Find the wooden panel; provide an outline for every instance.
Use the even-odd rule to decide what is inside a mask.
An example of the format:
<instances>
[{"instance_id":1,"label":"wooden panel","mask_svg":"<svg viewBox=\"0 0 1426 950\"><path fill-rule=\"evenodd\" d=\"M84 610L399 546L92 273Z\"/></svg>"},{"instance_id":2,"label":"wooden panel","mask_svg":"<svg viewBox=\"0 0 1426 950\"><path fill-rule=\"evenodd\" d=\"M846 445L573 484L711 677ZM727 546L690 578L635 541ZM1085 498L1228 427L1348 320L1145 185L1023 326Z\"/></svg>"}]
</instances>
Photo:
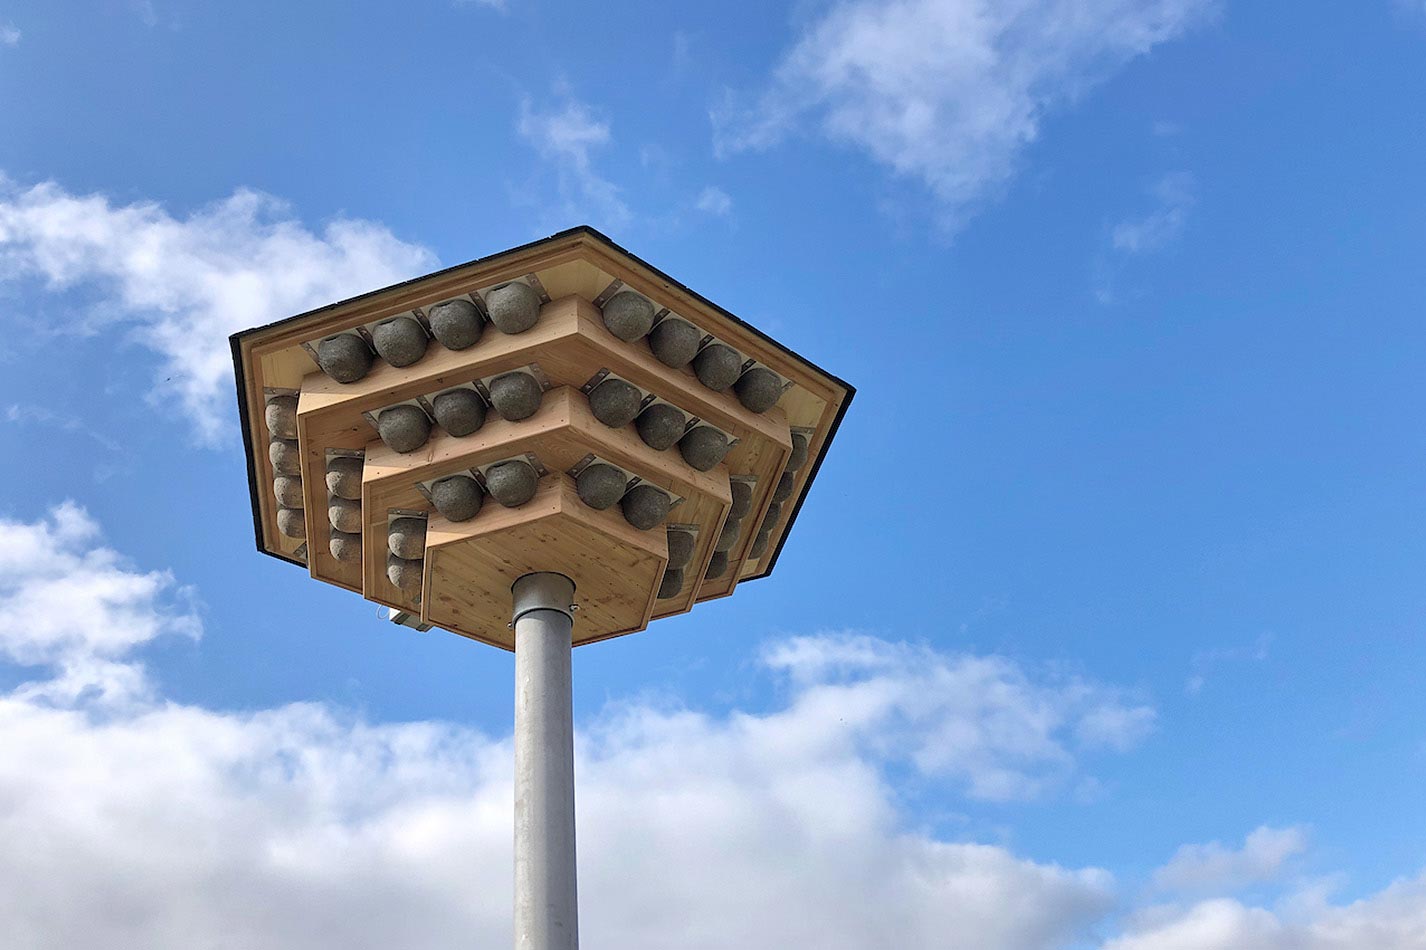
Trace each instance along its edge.
<instances>
[{"instance_id":1,"label":"wooden panel","mask_svg":"<svg viewBox=\"0 0 1426 950\"><path fill-rule=\"evenodd\" d=\"M305 376L318 371L318 367L306 350L300 347L293 347L288 349L267 353L259 359L264 386L281 389L299 389Z\"/></svg>"},{"instance_id":2,"label":"wooden panel","mask_svg":"<svg viewBox=\"0 0 1426 950\"><path fill-rule=\"evenodd\" d=\"M267 550L291 558L304 541L286 538L278 530L276 522L277 506L273 490L274 472L268 456L268 435L265 425L265 402L261 372L257 365L250 363L252 369L242 399L252 441L252 463L249 477L257 480L255 495L258 500L257 519L261 526L262 540ZM239 349L246 363L251 360L251 345L245 340Z\"/></svg>"},{"instance_id":3,"label":"wooden panel","mask_svg":"<svg viewBox=\"0 0 1426 950\"><path fill-rule=\"evenodd\" d=\"M299 397L298 414L298 430L308 542L308 568L311 576L358 593L362 592L360 563L339 561L329 551L331 528L327 513L328 491L326 484L326 450L331 449L364 449L376 433L359 415L343 419L329 415L323 416L317 413L305 388Z\"/></svg>"},{"instance_id":4,"label":"wooden panel","mask_svg":"<svg viewBox=\"0 0 1426 950\"><path fill-rule=\"evenodd\" d=\"M579 237L575 235L562 240L456 269L450 272L407 284L393 287L367 297L323 310L306 319L277 327L262 335L259 342L254 344L254 353L260 356L324 336L370 323L390 315L406 312L416 307L424 307L476 289L514 279L571 261L582 260Z\"/></svg>"},{"instance_id":5,"label":"wooden panel","mask_svg":"<svg viewBox=\"0 0 1426 950\"><path fill-rule=\"evenodd\" d=\"M396 368L378 359L367 376L353 383L339 383L318 372L303 380L303 393L312 397L309 404L315 409L338 409L346 413L371 411L422 395L427 395L481 378L538 362L543 366L543 355L578 332L576 298L571 297L544 305L536 325L524 333L509 335L487 328L478 342L465 350L451 351L433 342L422 360L408 367Z\"/></svg>"},{"instance_id":6,"label":"wooden panel","mask_svg":"<svg viewBox=\"0 0 1426 950\"><path fill-rule=\"evenodd\" d=\"M823 415L816 423L802 422L792 422L797 426L813 429L808 448L808 460L795 475L793 495L784 503L783 515L778 526L770 536L768 545L761 557L755 560L745 561L741 569L744 578L765 575L773 555L790 526L792 510L802 497L807 487L807 483L831 433L831 425L845 398L844 394L823 408Z\"/></svg>"},{"instance_id":7,"label":"wooden panel","mask_svg":"<svg viewBox=\"0 0 1426 950\"><path fill-rule=\"evenodd\" d=\"M699 602L729 595L743 576L742 567L759 525L772 501L773 490L791 455L790 431L780 406L765 413L765 418L781 427L782 438L775 442L768 440L752 440L734 447L725 462L731 475L754 475L757 479L750 511L743 521L739 539L729 554L729 567L721 577L701 581L697 598Z\"/></svg>"},{"instance_id":8,"label":"wooden panel","mask_svg":"<svg viewBox=\"0 0 1426 950\"><path fill-rule=\"evenodd\" d=\"M583 243L589 261L604 272L623 281L633 289L668 307L749 357L757 360L825 401L833 401L841 388L800 359L768 343L755 333L736 324L710 306L594 237L585 235Z\"/></svg>"},{"instance_id":9,"label":"wooden panel","mask_svg":"<svg viewBox=\"0 0 1426 950\"><path fill-rule=\"evenodd\" d=\"M430 507L414 485L506 458L532 453L553 473L565 472L591 453L685 499L670 515L671 521L699 524L699 540L690 569L690 577L699 577L712 555L712 547L732 502L727 469L721 465L706 473L691 469L675 451L657 452L640 441L632 425L615 430L595 420L583 394L566 386L547 392L539 411L529 419L514 424L494 416L477 433L458 439L436 429L428 443L416 452L399 454L376 442L369 445L363 479L364 551L382 553L364 562L362 582L367 599L402 609L413 609L415 600L386 581L384 556L387 513L391 508L426 509ZM692 608L697 585L691 581L680 596L658 604L660 617Z\"/></svg>"},{"instance_id":10,"label":"wooden panel","mask_svg":"<svg viewBox=\"0 0 1426 950\"><path fill-rule=\"evenodd\" d=\"M608 286L613 278L585 260L573 260L551 267L539 269L536 273L552 301L573 294L592 301Z\"/></svg>"},{"instance_id":11,"label":"wooden panel","mask_svg":"<svg viewBox=\"0 0 1426 950\"><path fill-rule=\"evenodd\" d=\"M513 649L513 633L508 626L511 609L510 586L523 574L556 569L575 580L577 607L573 638L576 645L640 630L647 624L658 583L667 562L666 534L659 530L637 531L615 511L594 511L578 500L572 478L557 476L543 480L535 499L515 510L491 505L469 522L454 524L434 514L428 525L422 620L504 649Z\"/></svg>"},{"instance_id":12,"label":"wooden panel","mask_svg":"<svg viewBox=\"0 0 1426 950\"><path fill-rule=\"evenodd\" d=\"M567 397L557 428L568 431L534 450L552 468L566 468L565 457L588 450L689 498L671 514L671 520L700 524L698 551L688 569L687 597L654 605L655 617L680 612L694 601L729 594L739 579L765 573L848 392L841 384L764 339L592 233L579 232L322 311L308 318L243 337L238 344L244 371L243 405L251 427L261 542L269 551L292 556L301 543L277 532L262 388L303 388L298 422L311 575L393 605L414 606L384 578L386 509L427 507L410 478L382 484L376 506L363 499L364 553L373 564L338 563L329 553L324 457L328 448L370 448L373 455L389 454L359 414L535 362L554 386L580 386L602 366L738 438L722 467L708 474L718 485L699 480L674 449L660 455L643 446L632 427L615 432L596 425L603 451L591 449L576 434L587 431L588 403ZM538 325L523 335L505 336L490 327L474 348L454 353L436 345L416 366L398 370L378 360L366 379L344 387L319 374L300 343L533 272L553 299L543 307ZM731 392L715 394L698 383L691 369L672 370L653 359L646 342L626 343L609 334L591 300L617 278L794 382L774 411L760 416L746 411ZM725 578L698 584L727 510L727 475L758 475L758 489ZM797 475L795 491L764 555L756 560L745 558L790 452L787 425L810 428L809 462ZM517 454L494 416L476 439L490 437L489 447L453 446L439 429L422 453L431 472L448 465L447 472L470 466L469 452Z\"/></svg>"}]
</instances>

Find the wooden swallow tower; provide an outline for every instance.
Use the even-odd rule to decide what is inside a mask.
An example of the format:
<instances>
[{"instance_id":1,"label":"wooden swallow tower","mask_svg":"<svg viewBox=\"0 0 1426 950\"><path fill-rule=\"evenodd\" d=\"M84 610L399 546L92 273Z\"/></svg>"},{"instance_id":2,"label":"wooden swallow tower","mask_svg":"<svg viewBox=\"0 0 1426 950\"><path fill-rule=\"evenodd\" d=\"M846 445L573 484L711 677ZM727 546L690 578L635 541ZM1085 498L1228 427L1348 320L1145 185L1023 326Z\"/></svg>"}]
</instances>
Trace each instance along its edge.
<instances>
[{"instance_id":1,"label":"wooden swallow tower","mask_svg":"<svg viewBox=\"0 0 1426 950\"><path fill-rule=\"evenodd\" d=\"M517 652L516 946L530 950L569 950L576 946L571 729L569 718L569 648L638 631L771 572L854 391L843 382L586 227L232 336L258 549L391 609L393 617Z\"/></svg>"}]
</instances>

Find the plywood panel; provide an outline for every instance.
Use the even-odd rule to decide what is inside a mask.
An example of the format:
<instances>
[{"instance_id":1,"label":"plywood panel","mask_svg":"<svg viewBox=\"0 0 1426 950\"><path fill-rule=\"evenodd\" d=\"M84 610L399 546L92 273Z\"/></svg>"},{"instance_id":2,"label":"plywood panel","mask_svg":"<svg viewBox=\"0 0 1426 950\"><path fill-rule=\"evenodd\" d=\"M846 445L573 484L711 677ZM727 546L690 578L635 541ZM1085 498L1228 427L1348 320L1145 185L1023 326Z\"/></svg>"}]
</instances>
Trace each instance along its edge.
<instances>
[{"instance_id":1,"label":"plywood panel","mask_svg":"<svg viewBox=\"0 0 1426 950\"><path fill-rule=\"evenodd\" d=\"M515 424L493 416L476 434L457 439L437 430L424 448L407 454L395 453L377 441L368 447L363 486L364 550L384 552L387 511L393 508L426 508L430 506L414 487L417 482L427 482L499 460L532 453L553 473L565 472L592 454L684 499L671 513L670 521L696 523L700 530L689 577L700 577L732 500L726 466L701 473L689 467L675 451L657 452L642 443L631 425L615 430L595 420L582 393L564 386L547 393L539 411L531 418ZM402 609L411 609L416 601L386 581L383 555L364 564L362 585L369 599ZM697 584L690 582L682 595L659 603L660 616L685 611L693 605Z\"/></svg>"},{"instance_id":2,"label":"plywood panel","mask_svg":"<svg viewBox=\"0 0 1426 950\"><path fill-rule=\"evenodd\" d=\"M657 585L668 558L664 531L637 531L613 511L594 511L578 500L571 478L559 476L544 480L535 498L519 509L490 508L468 522L454 524L434 514L427 533L426 570L422 601L422 620L487 643L513 650L513 635L508 626L511 607L510 586L525 573L556 569L570 576L576 584L576 613L573 639L578 644L636 631L647 624Z\"/></svg>"}]
</instances>

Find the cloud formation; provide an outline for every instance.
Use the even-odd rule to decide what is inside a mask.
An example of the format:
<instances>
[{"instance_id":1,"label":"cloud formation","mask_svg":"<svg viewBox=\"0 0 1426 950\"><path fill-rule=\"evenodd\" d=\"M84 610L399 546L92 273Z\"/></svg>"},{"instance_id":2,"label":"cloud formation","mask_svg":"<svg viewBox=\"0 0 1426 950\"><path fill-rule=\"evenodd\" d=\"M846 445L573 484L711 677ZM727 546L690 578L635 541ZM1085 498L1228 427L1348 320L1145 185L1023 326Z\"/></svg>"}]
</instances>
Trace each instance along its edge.
<instances>
[{"instance_id":1,"label":"cloud formation","mask_svg":"<svg viewBox=\"0 0 1426 950\"><path fill-rule=\"evenodd\" d=\"M81 508L67 501L36 522L0 521L0 658L23 666L56 668L55 678L25 685L18 695L30 698L84 697L112 700L129 699L144 685L140 669L122 660L135 647L167 634L197 637L202 629L191 591L178 586L169 571L136 571L123 557L100 542L98 524Z\"/></svg>"},{"instance_id":2,"label":"cloud formation","mask_svg":"<svg viewBox=\"0 0 1426 950\"><path fill-rule=\"evenodd\" d=\"M611 144L610 125L596 117L588 105L570 98L557 108L540 111L527 99L522 102L516 127L518 134L534 147L547 164L555 183L558 202L540 201L545 211L557 214L562 228L581 221L612 229L624 226L632 217L623 199L620 188L595 170L592 153Z\"/></svg>"},{"instance_id":3,"label":"cloud formation","mask_svg":"<svg viewBox=\"0 0 1426 950\"><path fill-rule=\"evenodd\" d=\"M377 724L317 703L231 714L165 701L147 689L132 689L123 703L100 702L90 692L49 690L43 676L0 698L0 925L10 945L35 950L83 946L360 948L497 946L510 939L511 742L450 722ZM1109 907L1112 879L1095 868L1069 869L1019 858L1003 847L946 841L904 828L882 765L897 749L877 750L869 739L895 707L906 717L897 745L955 773L946 734L924 743L909 735L922 727L966 734L975 759L998 773L1061 755L1040 738L1026 745L1018 704L1055 705L1066 684L1034 682L1008 663L946 658L867 637L804 637L768 651L765 662L788 682L789 702L768 712L716 716L637 703L613 706L580 729L579 747L582 921L590 943L633 949L815 946L834 950L939 944L947 933L971 934L985 950L1051 947L1073 938ZM175 588L168 574L137 569L101 543L97 526L80 508L66 504L35 523L6 522L0 530L0 571L23 573L5 593L4 616L20 619L0 627L0 653L32 664L82 656L132 670L131 687L144 679L132 651L160 635L197 633L197 616L164 600ZM910 703L910 693L934 685L978 691L955 711ZM907 680L911 663L930 659L935 669Z\"/></svg>"},{"instance_id":4,"label":"cloud formation","mask_svg":"<svg viewBox=\"0 0 1426 950\"><path fill-rule=\"evenodd\" d=\"M1111 237L1114 249L1127 254L1143 254L1161 249L1178 238L1182 233L1195 200L1196 183L1193 175L1187 172L1173 172L1160 177L1149 190L1155 206L1145 214L1124 219L1113 227Z\"/></svg>"},{"instance_id":5,"label":"cloud formation","mask_svg":"<svg viewBox=\"0 0 1426 950\"><path fill-rule=\"evenodd\" d=\"M829 742L852 741L874 756L906 760L923 774L958 780L971 798L993 801L1027 800L1061 785L1076 767L1081 755L1104 749L1127 750L1151 730L1156 715L1150 706L1133 701L1118 690L1075 678L1036 680L1011 660L996 656L950 655L919 646L852 634L791 638L769 648L762 659L767 667L787 673L798 689L787 713L789 722L806 721L807 728Z\"/></svg>"},{"instance_id":6,"label":"cloud formation","mask_svg":"<svg viewBox=\"0 0 1426 950\"><path fill-rule=\"evenodd\" d=\"M1248 834L1241 848L1228 848L1218 841L1182 846L1168 863L1155 872L1155 883L1162 888L1184 891L1231 892L1250 885L1268 882L1278 877L1290 859L1307 851L1308 839L1306 829L1299 827L1276 828L1261 826Z\"/></svg>"},{"instance_id":7,"label":"cloud formation","mask_svg":"<svg viewBox=\"0 0 1426 950\"><path fill-rule=\"evenodd\" d=\"M1166 907L1152 908L1139 914L1130 922L1125 933L1103 944L1101 950L1422 950L1426 945L1426 875L1396 882L1375 895L1341 906L1315 901L1280 911L1246 905L1230 898L1209 899L1185 908Z\"/></svg>"},{"instance_id":8,"label":"cloud formation","mask_svg":"<svg viewBox=\"0 0 1426 950\"><path fill-rule=\"evenodd\" d=\"M233 430L232 369L227 337L232 333L417 275L436 266L435 256L423 247L400 240L381 224L340 217L314 232L293 217L287 205L270 196L247 189L181 217L150 201L118 206L102 195L77 195L50 181L24 189L0 176L0 279L37 279L52 291L77 291L93 304L59 330L84 334L115 321L132 329L134 338L161 358L154 395L160 401L174 400L204 442L216 443Z\"/></svg>"},{"instance_id":9,"label":"cloud formation","mask_svg":"<svg viewBox=\"0 0 1426 950\"><path fill-rule=\"evenodd\" d=\"M715 186L707 186L700 192L695 205L696 209L716 217L724 217L731 213L732 207L732 198L723 190Z\"/></svg>"},{"instance_id":10,"label":"cloud formation","mask_svg":"<svg viewBox=\"0 0 1426 950\"><path fill-rule=\"evenodd\" d=\"M135 652L158 637L199 635L198 613L168 572L137 567L104 543L97 524L80 507L65 503L35 522L0 521L0 657L26 664L32 677L0 698L0 928L9 946L31 950L108 946L172 950L196 946L340 948L500 946L510 940L511 740L449 722L372 723L348 711L315 702L230 713L165 700L145 676ZM1090 748L1134 742L1149 719L1112 688L1078 679L1034 674L1003 658L954 655L859 635L821 635L769 643L759 665L782 680L786 700L765 711L715 715L639 702L615 704L581 725L578 741L582 927L588 943L640 950L931 948L955 941L982 950L1055 950L1085 944L1115 905L1116 883L1106 871L1028 860L1001 846L946 840L908 824L887 768L961 781L969 792L1037 789ZM1298 899L1288 912L1217 898L1141 909L1100 950L1420 950L1426 931L1426 880L1418 878L1344 907ZM1212 845L1183 850L1167 867L1205 885L1224 866L1261 878L1299 845L1291 830L1259 829L1239 851Z\"/></svg>"},{"instance_id":11,"label":"cloud formation","mask_svg":"<svg viewBox=\"0 0 1426 950\"><path fill-rule=\"evenodd\" d=\"M1132 61L1195 26L1216 6L1213 0L842 0L808 23L795 43L783 54L765 91L749 106L730 101L714 113L715 143L722 153L770 147L811 120L826 138L859 149L898 174L921 182L937 198L945 225L956 228L983 201L1011 180L1025 148L1038 137L1044 119Z\"/></svg>"}]
</instances>

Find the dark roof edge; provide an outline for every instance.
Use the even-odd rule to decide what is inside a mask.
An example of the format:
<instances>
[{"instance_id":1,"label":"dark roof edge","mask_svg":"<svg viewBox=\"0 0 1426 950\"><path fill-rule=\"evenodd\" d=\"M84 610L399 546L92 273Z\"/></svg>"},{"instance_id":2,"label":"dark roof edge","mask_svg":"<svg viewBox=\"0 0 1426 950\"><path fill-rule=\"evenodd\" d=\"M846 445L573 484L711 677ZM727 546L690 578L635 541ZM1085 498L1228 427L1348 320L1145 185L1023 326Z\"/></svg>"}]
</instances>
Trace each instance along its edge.
<instances>
[{"instance_id":1,"label":"dark roof edge","mask_svg":"<svg viewBox=\"0 0 1426 950\"><path fill-rule=\"evenodd\" d=\"M823 441L822 448L814 462L812 468L791 512L777 545L763 572L753 577L746 578L742 581L761 579L771 574L792 531L793 526L810 492L833 440L855 395L855 390L848 385L846 395Z\"/></svg>"}]
</instances>

